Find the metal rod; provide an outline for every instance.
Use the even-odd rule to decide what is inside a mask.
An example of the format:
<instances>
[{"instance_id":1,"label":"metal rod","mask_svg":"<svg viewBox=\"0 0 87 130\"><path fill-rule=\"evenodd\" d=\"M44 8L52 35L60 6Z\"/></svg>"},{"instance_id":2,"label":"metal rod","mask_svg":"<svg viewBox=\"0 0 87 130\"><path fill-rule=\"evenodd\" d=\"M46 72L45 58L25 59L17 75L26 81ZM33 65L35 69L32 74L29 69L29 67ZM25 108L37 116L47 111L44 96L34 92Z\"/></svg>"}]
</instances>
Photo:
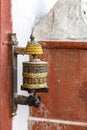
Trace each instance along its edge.
<instances>
[{"instance_id":1,"label":"metal rod","mask_svg":"<svg viewBox=\"0 0 87 130\"><path fill-rule=\"evenodd\" d=\"M22 95L15 95L14 100L15 103L18 104L24 105L28 105L28 99L30 98Z\"/></svg>"},{"instance_id":2,"label":"metal rod","mask_svg":"<svg viewBox=\"0 0 87 130\"><path fill-rule=\"evenodd\" d=\"M11 50L11 58L12 72L11 70L12 74L12 116L15 116L16 115L17 105L14 101L14 98L17 92L17 55L18 54L14 53L15 46L16 48L18 46L17 37L16 39L16 34L14 33L10 33L9 36L9 41L8 42L13 44L10 44Z\"/></svg>"},{"instance_id":3,"label":"metal rod","mask_svg":"<svg viewBox=\"0 0 87 130\"><path fill-rule=\"evenodd\" d=\"M14 53L14 46L12 46L12 116L15 116L16 115L17 105L14 101L14 98L17 93L17 54Z\"/></svg>"}]
</instances>

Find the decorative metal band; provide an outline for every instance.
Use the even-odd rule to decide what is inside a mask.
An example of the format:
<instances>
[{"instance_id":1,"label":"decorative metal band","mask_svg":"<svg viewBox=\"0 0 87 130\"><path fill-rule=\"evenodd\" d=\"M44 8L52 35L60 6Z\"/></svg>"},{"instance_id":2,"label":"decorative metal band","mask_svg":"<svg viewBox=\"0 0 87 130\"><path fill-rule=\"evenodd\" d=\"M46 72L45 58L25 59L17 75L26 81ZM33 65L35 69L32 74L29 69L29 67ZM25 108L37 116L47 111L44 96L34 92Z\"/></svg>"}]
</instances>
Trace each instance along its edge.
<instances>
[{"instance_id":1,"label":"decorative metal band","mask_svg":"<svg viewBox=\"0 0 87 130\"><path fill-rule=\"evenodd\" d=\"M34 65L29 64L31 65L30 66L26 65L25 67L23 63L23 72L26 73L46 73L47 71L47 66L37 65L39 66L35 65L37 66Z\"/></svg>"},{"instance_id":2,"label":"decorative metal band","mask_svg":"<svg viewBox=\"0 0 87 130\"><path fill-rule=\"evenodd\" d=\"M42 78L47 77L47 72L45 73L23 73L23 77L25 77L28 78L26 77L31 78Z\"/></svg>"},{"instance_id":3,"label":"decorative metal band","mask_svg":"<svg viewBox=\"0 0 87 130\"><path fill-rule=\"evenodd\" d=\"M23 66L25 67L30 66L36 66L39 67L37 66L43 67L48 65L48 62L44 62L43 61L39 62L23 62Z\"/></svg>"},{"instance_id":4,"label":"decorative metal band","mask_svg":"<svg viewBox=\"0 0 87 130\"><path fill-rule=\"evenodd\" d=\"M26 48L26 52L30 54L43 54L43 52L42 48L40 44L28 44Z\"/></svg>"},{"instance_id":5,"label":"decorative metal band","mask_svg":"<svg viewBox=\"0 0 87 130\"><path fill-rule=\"evenodd\" d=\"M24 88L37 89L43 88L47 88L47 83L41 84L25 84L24 82L23 86Z\"/></svg>"}]
</instances>

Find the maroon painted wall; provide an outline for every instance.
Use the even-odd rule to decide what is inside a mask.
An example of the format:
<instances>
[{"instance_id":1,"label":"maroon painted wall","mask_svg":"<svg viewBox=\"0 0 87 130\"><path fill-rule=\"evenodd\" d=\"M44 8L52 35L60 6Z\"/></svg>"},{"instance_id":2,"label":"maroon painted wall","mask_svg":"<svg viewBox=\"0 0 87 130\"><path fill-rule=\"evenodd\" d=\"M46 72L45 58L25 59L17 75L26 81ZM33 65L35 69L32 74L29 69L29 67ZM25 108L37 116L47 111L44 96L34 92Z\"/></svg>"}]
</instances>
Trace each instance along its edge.
<instances>
[{"instance_id":1,"label":"maroon painted wall","mask_svg":"<svg viewBox=\"0 0 87 130\"><path fill-rule=\"evenodd\" d=\"M44 52L44 54L42 58L43 60L48 61L48 79L49 93L47 93L41 94L42 98L42 103L39 109L32 108L31 111L31 116L34 117L46 119L55 119L56 121L56 122L50 122L49 120L45 122L45 121L42 122L37 120L32 121L32 117L31 120L29 123L29 130L31 129L31 124L32 126L32 130L36 130L34 129L41 130L87 130L87 124L83 124L82 126L79 124L75 125L75 123L74 122L87 123L87 43L79 42L43 42ZM71 124L57 123L57 121L58 120L62 120L66 122L67 121L72 121Z\"/></svg>"},{"instance_id":2,"label":"maroon painted wall","mask_svg":"<svg viewBox=\"0 0 87 130\"><path fill-rule=\"evenodd\" d=\"M4 42L8 40L8 33L11 32L12 28L11 17L11 1L9 0L0 0L0 130L11 130L12 119L11 116L11 80L12 82L11 77L11 60L10 62L11 57L10 53L10 49L8 45L3 45Z\"/></svg>"}]
</instances>

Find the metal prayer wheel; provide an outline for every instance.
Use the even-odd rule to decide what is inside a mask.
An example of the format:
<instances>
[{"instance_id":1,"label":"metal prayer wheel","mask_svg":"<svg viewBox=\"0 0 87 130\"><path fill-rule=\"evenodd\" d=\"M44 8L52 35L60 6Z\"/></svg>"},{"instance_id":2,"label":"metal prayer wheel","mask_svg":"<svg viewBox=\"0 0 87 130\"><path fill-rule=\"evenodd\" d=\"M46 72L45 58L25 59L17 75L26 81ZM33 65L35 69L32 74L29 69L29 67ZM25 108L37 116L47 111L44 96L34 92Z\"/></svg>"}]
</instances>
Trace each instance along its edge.
<instances>
[{"instance_id":1,"label":"metal prayer wheel","mask_svg":"<svg viewBox=\"0 0 87 130\"><path fill-rule=\"evenodd\" d=\"M12 114L13 116L16 115L17 106L18 104L22 105L26 105L35 107L39 107L39 106L41 102L41 98L42 97L38 96L37 92L48 92L47 79L47 69L48 63L40 60L37 56L43 54L43 50L42 47L39 42L35 41L35 38L32 33L30 36L30 41L28 41L26 47L18 47L17 44L18 43L16 38L14 33L13 35L12 33L12 37L10 39L8 44L11 45L12 53L12 73L13 71L12 76L13 86L12 93L13 91L12 98ZM23 78L23 83L21 87L21 90L25 90L28 91L29 94L30 92L29 96L19 95L17 93L17 56L18 54L29 55L29 60L27 62L23 62L23 70L22 74Z\"/></svg>"},{"instance_id":2,"label":"metal prayer wheel","mask_svg":"<svg viewBox=\"0 0 87 130\"><path fill-rule=\"evenodd\" d=\"M43 92L48 92L47 81L47 68L48 62L41 61L40 59L35 56L38 55L43 54L43 52L42 48L40 44L33 39L35 39L33 35L31 33L30 39L31 39L27 44L26 49L26 53L33 56L32 60L30 56L31 61L30 59L30 61L26 62L23 62L23 84L22 88L21 86L22 90L26 90L30 93Z\"/></svg>"},{"instance_id":3,"label":"metal prayer wheel","mask_svg":"<svg viewBox=\"0 0 87 130\"><path fill-rule=\"evenodd\" d=\"M33 58L30 62L23 62L23 84L22 88L26 90L28 90L29 93L34 92L48 92L47 81L47 67L48 63L46 62L44 62L37 58Z\"/></svg>"}]
</instances>

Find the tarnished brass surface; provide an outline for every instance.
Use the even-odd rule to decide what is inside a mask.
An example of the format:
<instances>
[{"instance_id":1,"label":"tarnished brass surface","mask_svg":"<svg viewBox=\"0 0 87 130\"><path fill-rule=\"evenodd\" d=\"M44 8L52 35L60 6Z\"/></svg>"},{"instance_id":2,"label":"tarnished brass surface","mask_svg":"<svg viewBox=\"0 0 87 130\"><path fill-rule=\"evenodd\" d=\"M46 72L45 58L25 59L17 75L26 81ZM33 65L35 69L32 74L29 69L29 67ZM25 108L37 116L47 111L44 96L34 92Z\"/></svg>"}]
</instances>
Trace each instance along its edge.
<instances>
[{"instance_id":1,"label":"tarnished brass surface","mask_svg":"<svg viewBox=\"0 0 87 130\"><path fill-rule=\"evenodd\" d=\"M23 88L30 89L40 89L48 87L47 86L47 64L48 66L47 62L40 61L41 60L34 60L36 59L32 60L33 62L29 61L31 62L23 62ZM34 62L35 61L39 61L40 62Z\"/></svg>"},{"instance_id":2,"label":"tarnished brass surface","mask_svg":"<svg viewBox=\"0 0 87 130\"><path fill-rule=\"evenodd\" d=\"M24 84L23 87L26 88L33 89L37 89L46 88L47 87L47 83L43 83L45 84Z\"/></svg>"},{"instance_id":3,"label":"tarnished brass surface","mask_svg":"<svg viewBox=\"0 0 87 130\"><path fill-rule=\"evenodd\" d=\"M30 36L30 39L32 40L28 41L26 48L26 51L27 53L32 55L43 54L42 46L36 41L35 42L35 38L32 33Z\"/></svg>"},{"instance_id":4,"label":"tarnished brass surface","mask_svg":"<svg viewBox=\"0 0 87 130\"><path fill-rule=\"evenodd\" d=\"M34 78L38 78L47 77L47 72L45 73L23 73L23 77Z\"/></svg>"},{"instance_id":5,"label":"tarnished brass surface","mask_svg":"<svg viewBox=\"0 0 87 130\"><path fill-rule=\"evenodd\" d=\"M37 54L43 54L43 51L41 45L38 43L34 44L30 43L28 45L27 43L26 49L26 53L34 55Z\"/></svg>"},{"instance_id":6,"label":"tarnished brass surface","mask_svg":"<svg viewBox=\"0 0 87 130\"><path fill-rule=\"evenodd\" d=\"M48 62L41 61L39 62L33 62L35 61L31 62L32 61L28 62L30 61L26 62L23 62L23 65L26 66L47 66Z\"/></svg>"}]
</instances>

